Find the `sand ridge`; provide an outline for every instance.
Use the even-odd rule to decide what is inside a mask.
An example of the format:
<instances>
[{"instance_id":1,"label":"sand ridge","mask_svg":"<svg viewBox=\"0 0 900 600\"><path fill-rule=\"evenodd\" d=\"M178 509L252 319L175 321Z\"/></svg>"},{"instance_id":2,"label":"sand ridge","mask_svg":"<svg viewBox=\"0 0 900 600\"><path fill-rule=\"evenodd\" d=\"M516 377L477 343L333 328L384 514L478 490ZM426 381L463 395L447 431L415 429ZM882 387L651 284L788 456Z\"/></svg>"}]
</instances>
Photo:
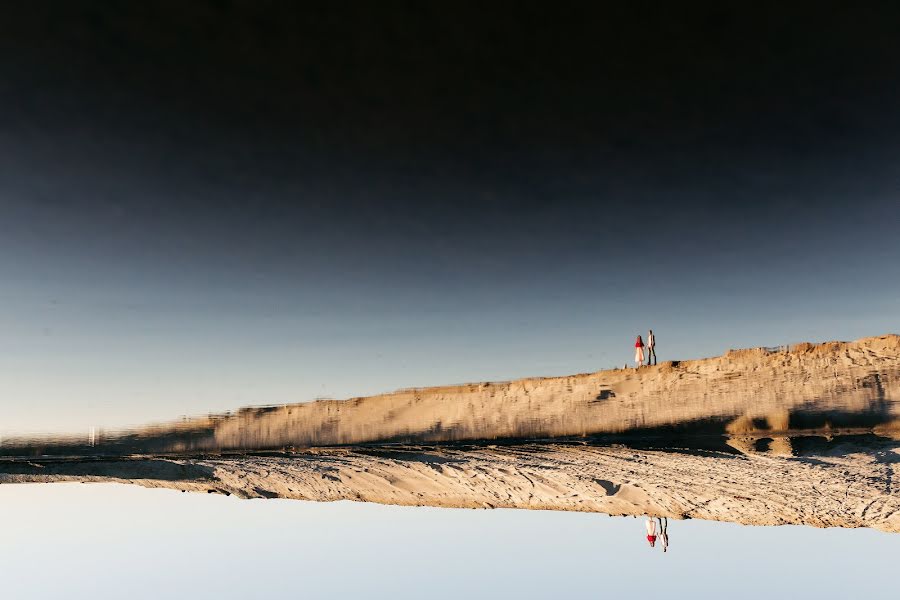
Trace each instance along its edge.
<instances>
[{"instance_id":1,"label":"sand ridge","mask_svg":"<svg viewBox=\"0 0 900 600\"><path fill-rule=\"evenodd\" d=\"M804 344L784 350L757 349L734 351L717 358L667 363L638 370L616 370L570 376L408 390L373 397L244 410L234 415L198 421L209 434L168 450L184 451L183 455L17 459L0 460L0 482L115 481L187 491L228 493L243 498L290 498L319 501L352 500L391 504L475 508L526 508L709 519L756 525L801 524L823 527L870 527L900 533L900 502L895 481L895 467L900 461L900 337L889 335L846 343ZM645 428L709 421L720 424L720 448L705 449L685 443L680 451L644 450L559 439L537 443L523 438L634 431ZM831 420L878 417L867 430L867 445L834 442L831 427L803 434L821 436L828 451L812 455L794 451L796 421L806 414L824 414ZM224 450L272 448L288 449L273 455L225 454ZM517 442L493 446L484 440L518 438ZM150 432L158 438L166 428L154 427ZM192 423L179 425L190 432Z\"/></svg>"},{"instance_id":2,"label":"sand ridge","mask_svg":"<svg viewBox=\"0 0 900 600\"><path fill-rule=\"evenodd\" d=\"M885 440L880 447L861 450L852 446L835 448L827 455L812 457L785 457L756 454L745 455L716 452L645 451L621 447L597 447L575 444L533 444L485 447L322 448L285 456L244 456L186 459L142 459L92 463L0 464L0 482L114 481L189 491L232 494L242 498L287 498L317 501L349 500L412 506L539 509L706 519L757 525L803 524L818 527L868 527L900 533L900 505L894 468L900 461L899 443Z\"/></svg>"}]
</instances>

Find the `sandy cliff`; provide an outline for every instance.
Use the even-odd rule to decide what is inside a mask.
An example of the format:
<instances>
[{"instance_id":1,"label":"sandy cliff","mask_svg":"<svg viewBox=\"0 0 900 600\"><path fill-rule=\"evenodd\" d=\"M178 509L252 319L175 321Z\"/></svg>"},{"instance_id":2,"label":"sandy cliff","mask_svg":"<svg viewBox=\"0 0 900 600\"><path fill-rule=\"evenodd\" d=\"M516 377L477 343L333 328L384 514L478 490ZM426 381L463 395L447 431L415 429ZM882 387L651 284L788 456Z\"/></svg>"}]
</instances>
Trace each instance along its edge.
<instances>
[{"instance_id":1,"label":"sandy cliff","mask_svg":"<svg viewBox=\"0 0 900 600\"><path fill-rule=\"evenodd\" d=\"M725 520L749 524L804 524L816 526L867 527L900 532L900 496L896 490L895 465L900 463L900 336L882 336L849 343L803 344L785 351L741 350L715 358L564 377L409 390L379 396L242 411L234 415L147 429L130 439L134 447L195 452L189 456L143 456L47 458L10 458L0 461L0 482L117 481L192 491L229 493L242 497L278 497L325 501L344 499L406 505L530 508ZM722 436L719 449L689 443L690 436L674 437L682 451L655 451L557 440L553 442L427 446L423 444L453 440L538 437L644 431L667 426L689 434L697 425ZM218 453L221 449L329 446L348 445L342 448L314 448L268 456ZM417 446L352 446L361 442L412 440ZM864 436L834 437L841 425L868 432ZM808 444L819 439L817 452L797 452L794 443ZM215 452L203 457L194 451L205 448Z\"/></svg>"},{"instance_id":2,"label":"sandy cliff","mask_svg":"<svg viewBox=\"0 0 900 600\"><path fill-rule=\"evenodd\" d=\"M182 459L139 458L111 461L49 461L0 464L0 483L74 481L113 481L196 492L226 493L245 498L287 498L318 501L353 500L388 504L470 508L522 508L709 519L755 525L801 524L819 527L868 527L900 533L900 503L894 470L900 459L896 442L886 440L862 448L840 444L815 457L787 457L756 454L745 455L714 452L645 451L626 448L551 444L527 444L498 447L316 448L286 456L242 456Z\"/></svg>"}]
</instances>

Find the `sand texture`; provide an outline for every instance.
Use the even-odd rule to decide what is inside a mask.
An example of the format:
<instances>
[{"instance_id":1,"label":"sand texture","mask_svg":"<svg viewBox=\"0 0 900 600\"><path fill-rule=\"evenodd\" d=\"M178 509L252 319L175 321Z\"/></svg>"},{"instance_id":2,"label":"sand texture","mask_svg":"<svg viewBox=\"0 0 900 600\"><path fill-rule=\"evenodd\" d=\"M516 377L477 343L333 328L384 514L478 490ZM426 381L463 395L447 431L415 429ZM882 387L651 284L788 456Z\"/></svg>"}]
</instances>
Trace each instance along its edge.
<instances>
[{"instance_id":1,"label":"sand texture","mask_svg":"<svg viewBox=\"0 0 900 600\"><path fill-rule=\"evenodd\" d=\"M861 449L837 446L827 456L791 457L700 452L638 451L627 448L545 444L459 448L411 447L386 449L364 448L330 448L283 456L249 456L203 459L156 459L0 464L0 482L113 481L199 492L228 493L244 498L288 498L319 501L352 500L404 505L475 508L525 508L707 519L758 525L801 524L819 527L868 527L900 533L900 502L894 470L900 459L897 442L884 441L881 446Z\"/></svg>"},{"instance_id":2,"label":"sand texture","mask_svg":"<svg viewBox=\"0 0 900 600\"><path fill-rule=\"evenodd\" d=\"M714 358L564 377L409 390L379 396L241 411L233 415L181 423L176 427L154 426L127 439L135 447L153 447L164 451L114 457L86 456L52 457L43 452L0 460L0 482L115 481L190 491L228 493L244 498L275 497L321 501L350 500L405 505L482 508L506 507L710 519L758 525L801 524L823 527L869 527L900 533L900 504L894 474L900 455L900 337L891 335L845 343L803 344L787 350L745 349ZM661 428L668 428L667 450L648 450L639 443L611 444L590 435L612 434L641 440ZM809 451L810 439L819 440L816 452Z\"/></svg>"}]
</instances>

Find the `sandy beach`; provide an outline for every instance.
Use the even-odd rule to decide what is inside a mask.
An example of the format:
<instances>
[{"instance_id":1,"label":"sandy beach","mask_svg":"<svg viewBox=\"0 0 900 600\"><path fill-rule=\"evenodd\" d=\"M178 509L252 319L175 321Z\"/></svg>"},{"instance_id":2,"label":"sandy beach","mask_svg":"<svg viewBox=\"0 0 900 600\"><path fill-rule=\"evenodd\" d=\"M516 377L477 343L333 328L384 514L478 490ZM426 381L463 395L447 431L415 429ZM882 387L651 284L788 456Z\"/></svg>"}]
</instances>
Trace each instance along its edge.
<instances>
[{"instance_id":1,"label":"sandy beach","mask_svg":"<svg viewBox=\"0 0 900 600\"><path fill-rule=\"evenodd\" d=\"M516 508L594 512L615 515L656 515L678 519L697 518L760 525L802 524L818 527L868 527L900 533L900 501L895 480L895 465L900 462L899 443L885 442L875 448L837 447L828 456L792 457L704 452L640 451L627 448L542 444L473 448L320 449L289 456L253 456L187 459L140 458L112 461L85 461L3 464L1 483L73 481L94 482L119 482L197 492L232 494L242 498L287 498L318 501L350 500L398 505L473 508Z\"/></svg>"},{"instance_id":2,"label":"sandy beach","mask_svg":"<svg viewBox=\"0 0 900 600\"><path fill-rule=\"evenodd\" d=\"M900 500L894 478L895 465L900 461L898 427L900 336L882 336L849 343L805 344L786 350L748 349L709 359L566 377L400 391L394 394L264 409L249 409L202 424L208 433L195 439L191 448L178 441L165 453L110 457L9 458L0 462L0 482L114 481L249 498L289 498L319 501L353 500L388 504L475 508L524 508L708 519L756 525L801 524L822 527L868 527L900 533ZM666 427L667 447L643 450L638 444L602 443L580 435L612 433L636 440ZM166 430L155 427L152 435L168 440ZM818 450L810 451L810 440L818 440Z\"/></svg>"}]
</instances>

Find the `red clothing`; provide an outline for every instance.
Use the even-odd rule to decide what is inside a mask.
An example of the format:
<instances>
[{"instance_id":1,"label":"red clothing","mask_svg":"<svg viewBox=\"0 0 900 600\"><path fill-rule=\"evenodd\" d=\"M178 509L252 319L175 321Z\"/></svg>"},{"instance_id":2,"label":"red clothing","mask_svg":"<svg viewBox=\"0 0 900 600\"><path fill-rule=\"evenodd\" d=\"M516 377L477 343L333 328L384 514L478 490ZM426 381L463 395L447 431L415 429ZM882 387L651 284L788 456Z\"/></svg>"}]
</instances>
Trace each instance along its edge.
<instances>
[{"instance_id":1,"label":"red clothing","mask_svg":"<svg viewBox=\"0 0 900 600\"><path fill-rule=\"evenodd\" d=\"M640 348L644 347L644 344L640 336L638 336L636 340L635 346L636 348Z\"/></svg>"},{"instance_id":2,"label":"red clothing","mask_svg":"<svg viewBox=\"0 0 900 600\"><path fill-rule=\"evenodd\" d=\"M647 535L647 540L652 543L653 541L654 543L657 537L658 536L653 535Z\"/></svg>"}]
</instances>

